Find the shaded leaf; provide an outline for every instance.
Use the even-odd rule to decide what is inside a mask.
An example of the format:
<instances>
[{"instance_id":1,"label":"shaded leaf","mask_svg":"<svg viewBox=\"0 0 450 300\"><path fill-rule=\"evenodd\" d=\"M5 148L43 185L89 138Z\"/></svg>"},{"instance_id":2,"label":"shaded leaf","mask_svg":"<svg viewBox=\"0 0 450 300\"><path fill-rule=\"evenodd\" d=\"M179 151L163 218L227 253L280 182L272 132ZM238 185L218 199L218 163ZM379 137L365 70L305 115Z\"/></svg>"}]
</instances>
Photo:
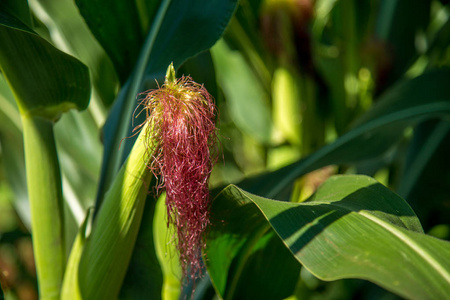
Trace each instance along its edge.
<instances>
[{"instance_id":1,"label":"shaded leaf","mask_svg":"<svg viewBox=\"0 0 450 300\"><path fill-rule=\"evenodd\" d=\"M380 38L384 40L389 44L393 61L393 65L388 75L388 80L392 82L401 77L407 69L419 55L420 49L417 49L417 33L421 31L425 31L430 20L430 11L431 1L427 0L418 2L412 6L410 1L404 0L392 1L386 0L380 2L380 5L376 27L376 35Z\"/></svg>"},{"instance_id":2,"label":"shaded leaf","mask_svg":"<svg viewBox=\"0 0 450 300\"><path fill-rule=\"evenodd\" d=\"M9 184L14 194L14 200L13 204L21 220L28 230L31 230L31 219L28 198L28 192L26 184L26 177L21 118L14 100L14 97L3 77L0 77L0 120L0 142L2 151L1 154L2 163L5 174L8 174L6 180Z\"/></svg>"},{"instance_id":3,"label":"shaded leaf","mask_svg":"<svg viewBox=\"0 0 450 300\"><path fill-rule=\"evenodd\" d=\"M90 91L89 75L88 70L81 62L57 49L35 33L17 18L10 14L4 6L0 4L0 41L2 45L0 49L0 68L14 92L21 113L30 113L52 119L57 119L61 113L71 108L85 109L89 103Z\"/></svg>"},{"instance_id":4,"label":"shaded leaf","mask_svg":"<svg viewBox=\"0 0 450 300\"><path fill-rule=\"evenodd\" d=\"M27 0L3 0L1 6L3 6L3 8L8 8L9 12L19 19L28 26L31 28L32 24L31 16Z\"/></svg>"},{"instance_id":5,"label":"shaded leaf","mask_svg":"<svg viewBox=\"0 0 450 300\"><path fill-rule=\"evenodd\" d=\"M448 69L429 71L416 78L402 82L385 93L379 100L376 105L356 122L352 129L332 143L325 146L306 158L276 171L245 180L238 185L246 190L269 198L288 199L291 185L297 177L329 164L350 164L381 156L397 142L407 127L412 126L425 119L446 116L450 115L450 85L446 84L450 81L450 73Z\"/></svg>"},{"instance_id":6,"label":"shaded leaf","mask_svg":"<svg viewBox=\"0 0 450 300\"><path fill-rule=\"evenodd\" d=\"M449 224L450 207L448 205L448 196L450 192L450 173L448 169L442 167L450 164L450 158L448 154L450 147L450 122L446 120L430 120L421 124L415 128L413 137L407 152L405 166L402 176L397 189L397 193L406 199L417 213L426 231L437 224Z\"/></svg>"},{"instance_id":7,"label":"shaded leaf","mask_svg":"<svg viewBox=\"0 0 450 300\"><path fill-rule=\"evenodd\" d=\"M205 51L185 61L178 71L179 74L183 74L186 76L191 76L195 82L203 84L208 91L213 97L217 104L218 94L218 90L215 70L212 58L210 51Z\"/></svg>"},{"instance_id":8,"label":"shaded leaf","mask_svg":"<svg viewBox=\"0 0 450 300\"><path fill-rule=\"evenodd\" d=\"M255 205L236 197L231 201L227 201L222 193L213 201L211 230L208 234L205 263L216 291L221 299L282 299L287 297L293 292L300 270L300 266L286 248L270 229L269 225ZM282 271L284 276L279 276Z\"/></svg>"},{"instance_id":9,"label":"shaded leaf","mask_svg":"<svg viewBox=\"0 0 450 300\"><path fill-rule=\"evenodd\" d=\"M90 103L97 109L90 109L96 122L103 124L106 112L102 111L102 104L97 102L102 102L107 108L111 105L117 93L118 79L113 65L104 50L89 29L85 21L80 14L78 8L73 0L62 0L58 1L46 0L30 0L30 6L34 14L45 24L54 45L59 48L74 56L88 66L90 72L93 89L92 97Z\"/></svg>"},{"instance_id":10,"label":"shaded leaf","mask_svg":"<svg viewBox=\"0 0 450 300\"><path fill-rule=\"evenodd\" d=\"M92 32L108 54L114 66L122 84L127 80L138 58L141 47L144 42L147 29L142 26L138 7L135 1L127 2L122 1L86 0L75 0L79 10L86 22ZM144 14L152 15L156 12L155 7L148 12L145 10ZM153 2L158 4L158 1Z\"/></svg>"}]
</instances>

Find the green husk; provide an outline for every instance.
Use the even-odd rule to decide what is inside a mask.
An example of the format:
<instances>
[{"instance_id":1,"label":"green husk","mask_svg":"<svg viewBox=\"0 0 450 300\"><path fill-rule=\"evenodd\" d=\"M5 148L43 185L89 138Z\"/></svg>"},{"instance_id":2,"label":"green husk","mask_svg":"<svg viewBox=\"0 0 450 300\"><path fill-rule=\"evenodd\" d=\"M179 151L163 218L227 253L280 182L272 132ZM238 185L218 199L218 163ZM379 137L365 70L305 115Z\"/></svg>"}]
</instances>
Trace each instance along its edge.
<instances>
[{"instance_id":1,"label":"green husk","mask_svg":"<svg viewBox=\"0 0 450 300\"><path fill-rule=\"evenodd\" d=\"M176 230L173 225L167 226L167 209L165 203L166 198L164 192L157 201L153 223L155 249L158 260L160 264L163 275L163 284L161 298L167 300L175 300L180 298L180 294L182 287L181 279L182 277L182 272L178 254L175 243L169 241L174 237Z\"/></svg>"},{"instance_id":2,"label":"green husk","mask_svg":"<svg viewBox=\"0 0 450 300\"><path fill-rule=\"evenodd\" d=\"M116 299L119 292L130 260L141 221L144 205L152 175L148 165L151 155L148 151L148 144L144 141L149 135L147 124L142 129L136 142L127 160L120 170L107 194L94 222L91 234L85 239L85 228L81 228L70 256L64 280L62 294L62 299Z\"/></svg>"}]
</instances>

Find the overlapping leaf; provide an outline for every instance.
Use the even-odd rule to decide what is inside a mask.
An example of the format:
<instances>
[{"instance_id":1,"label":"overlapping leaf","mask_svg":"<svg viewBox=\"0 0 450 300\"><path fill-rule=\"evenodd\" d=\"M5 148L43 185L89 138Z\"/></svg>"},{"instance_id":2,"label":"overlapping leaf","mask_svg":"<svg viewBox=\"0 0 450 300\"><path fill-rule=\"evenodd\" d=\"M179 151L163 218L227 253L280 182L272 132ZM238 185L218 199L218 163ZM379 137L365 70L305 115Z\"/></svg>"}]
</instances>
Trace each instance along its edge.
<instances>
[{"instance_id":1,"label":"overlapping leaf","mask_svg":"<svg viewBox=\"0 0 450 300\"><path fill-rule=\"evenodd\" d=\"M384 94L378 101L376 105L359 120L352 129L332 143L320 149L309 157L271 173L264 174L241 182L239 186L250 192L267 197L275 197L279 199L288 199L291 185L296 178L318 168L332 164L349 164L381 156L395 144L403 134L406 128L426 119L446 116L450 115L450 85L446 84L450 81L450 73L448 69L429 71L416 78L402 82L395 86Z\"/></svg>"},{"instance_id":2,"label":"overlapping leaf","mask_svg":"<svg viewBox=\"0 0 450 300\"><path fill-rule=\"evenodd\" d=\"M30 29L10 12L6 6L0 5L0 39L2 46L0 50L0 66L3 73L14 92L22 113L30 113L52 119L57 119L61 113L71 108L85 109L89 103L90 91L89 75L87 67L74 58L57 49Z\"/></svg>"},{"instance_id":3,"label":"overlapping leaf","mask_svg":"<svg viewBox=\"0 0 450 300\"><path fill-rule=\"evenodd\" d=\"M250 240L253 247L262 242L262 238L252 239L255 235L274 230L284 245L288 248L293 256L315 275L324 280L334 280L342 278L360 278L372 281L402 296L409 298L445 298L450 288L450 243L423 234L419 221L409 206L405 201L371 178L364 176L336 176L329 179L310 200L304 203L291 203L272 200L253 195L234 186L226 187L214 201L212 209L215 221L208 244L207 254L210 259L206 260L211 278L219 295L228 299L241 296L231 287L234 280L247 281L242 273L236 272L246 261L241 258L250 252L247 248ZM288 257L279 252L276 262L290 268ZM268 279L258 285L252 286L253 289L265 289L272 281ZM275 280L281 273L273 273L271 278ZM264 257L260 263L265 264Z\"/></svg>"}]
</instances>

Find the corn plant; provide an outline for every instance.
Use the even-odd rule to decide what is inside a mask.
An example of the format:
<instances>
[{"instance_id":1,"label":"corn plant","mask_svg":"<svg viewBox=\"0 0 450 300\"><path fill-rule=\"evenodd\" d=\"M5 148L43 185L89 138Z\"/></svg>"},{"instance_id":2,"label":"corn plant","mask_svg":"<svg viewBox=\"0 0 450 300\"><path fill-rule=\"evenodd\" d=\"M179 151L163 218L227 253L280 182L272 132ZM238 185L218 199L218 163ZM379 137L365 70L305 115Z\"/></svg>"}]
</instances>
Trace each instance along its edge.
<instances>
[{"instance_id":1,"label":"corn plant","mask_svg":"<svg viewBox=\"0 0 450 300\"><path fill-rule=\"evenodd\" d=\"M108 1L100 0L8 0L0 2L0 165L2 169L0 192L9 191L10 205L32 238L39 299L280 299L400 297L414 299L445 299L450 293L449 156L450 116L450 7L446 1L341 0L209 0ZM2 287L0 297L15 299L21 295L2 266L2 247L9 243L3 231L0 235L0 268Z\"/></svg>"}]
</instances>

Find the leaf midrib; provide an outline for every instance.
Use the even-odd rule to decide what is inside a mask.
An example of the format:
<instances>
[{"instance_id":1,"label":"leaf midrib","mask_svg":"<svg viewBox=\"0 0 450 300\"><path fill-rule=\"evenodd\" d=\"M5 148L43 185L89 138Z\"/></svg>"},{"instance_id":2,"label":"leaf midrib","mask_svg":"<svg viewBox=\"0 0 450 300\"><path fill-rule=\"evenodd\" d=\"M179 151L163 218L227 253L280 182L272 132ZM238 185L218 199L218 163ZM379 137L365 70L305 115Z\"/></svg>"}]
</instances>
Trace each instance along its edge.
<instances>
[{"instance_id":1,"label":"leaf midrib","mask_svg":"<svg viewBox=\"0 0 450 300\"><path fill-rule=\"evenodd\" d=\"M388 222L382 220L367 212L363 211L358 211L357 213L368 219L373 222L382 227L402 241L411 249L418 255L423 258L427 262L428 262L431 267L439 274L450 284L450 273L445 270L435 259L434 257L422 249L422 247L405 234L398 229L393 225Z\"/></svg>"}]
</instances>

